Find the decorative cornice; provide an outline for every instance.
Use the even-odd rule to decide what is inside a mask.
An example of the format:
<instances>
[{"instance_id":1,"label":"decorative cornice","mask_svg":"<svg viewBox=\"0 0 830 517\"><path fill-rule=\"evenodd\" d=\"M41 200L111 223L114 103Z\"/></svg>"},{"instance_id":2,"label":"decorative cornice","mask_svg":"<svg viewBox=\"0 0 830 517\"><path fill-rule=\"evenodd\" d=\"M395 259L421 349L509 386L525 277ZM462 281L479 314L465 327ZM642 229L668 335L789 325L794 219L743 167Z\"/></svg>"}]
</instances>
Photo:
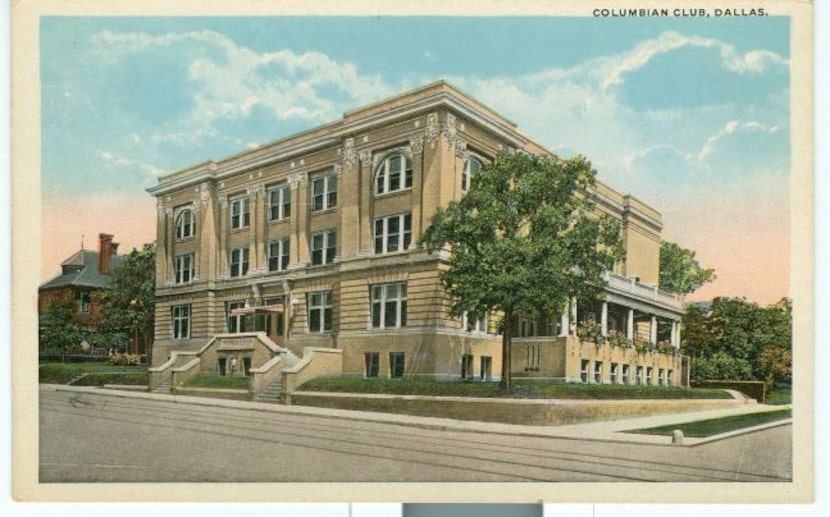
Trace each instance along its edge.
<instances>
[{"instance_id":1,"label":"decorative cornice","mask_svg":"<svg viewBox=\"0 0 830 517\"><path fill-rule=\"evenodd\" d=\"M427 115L427 120L426 127L424 133L427 142L429 142L431 148L434 149L436 140L440 133L440 129L438 121L438 114L434 112Z\"/></svg>"},{"instance_id":2,"label":"decorative cornice","mask_svg":"<svg viewBox=\"0 0 830 517\"><path fill-rule=\"evenodd\" d=\"M455 145L455 155L466 160L468 158L469 154L467 146L469 145L464 141L457 137Z\"/></svg>"},{"instance_id":3,"label":"decorative cornice","mask_svg":"<svg viewBox=\"0 0 830 517\"><path fill-rule=\"evenodd\" d=\"M409 146L410 152L414 154L418 154L422 152L424 147L424 136L418 136L409 140Z\"/></svg>"},{"instance_id":4,"label":"decorative cornice","mask_svg":"<svg viewBox=\"0 0 830 517\"><path fill-rule=\"evenodd\" d=\"M246 188L246 192L248 195L252 195L256 194L260 195L265 193L265 188L263 183L257 183L255 184L250 186Z\"/></svg>"},{"instance_id":5,"label":"decorative cornice","mask_svg":"<svg viewBox=\"0 0 830 517\"><path fill-rule=\"evenodd\" d=\"M344 146L341 155L341 160L343 164L347 169L351 168L352 164L356 161L357 155L354 144L354 138L347 138L344 142Z\"/></svg>"},{"instance_id":6,"label":"decorative cornice","mask_svg":"<svg viewBox=\"0 0 830 517\"><path fill-rule=\"evenodd\" d=\"M361 150L358 154L359 159L361 164L367 164L371 163L373 158L372 153L370 150L366 149L367 150Z\"/></svg>"},{"instance_id":7,"label":"decorative cornice","mask_svg":"<svg viewBox=\"0 0 830 517\"><path fill-rule=\"evenodd\" d=\"M452 114L447 114L447 120L443 128L444 135L446 144L448 149L452 149L456 147L457 140L458 138L457 134L456 117Z\"/></svg>"},{"instance_id":8,"label":"decorative cornice","mask_svg":"<svg viewBox=\"0 0 830 517\"><path fill-rule=\"evenodd\" d=\"M288 181L289 185L293 187L298 185L303 186L307 185L308 181L308 176L307 172L299 172L289 176Z\"/></svg>"}]
</instances>

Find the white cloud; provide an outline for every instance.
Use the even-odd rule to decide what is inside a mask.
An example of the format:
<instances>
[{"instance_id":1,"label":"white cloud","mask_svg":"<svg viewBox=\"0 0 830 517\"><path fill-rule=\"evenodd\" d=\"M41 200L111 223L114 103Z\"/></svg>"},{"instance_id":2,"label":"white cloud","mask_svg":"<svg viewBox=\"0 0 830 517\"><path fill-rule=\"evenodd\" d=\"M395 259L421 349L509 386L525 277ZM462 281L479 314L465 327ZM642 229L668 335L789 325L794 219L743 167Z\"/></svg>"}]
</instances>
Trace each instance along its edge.
<instances>
[{"instance_id":1,"label":"white cloud","mask_svg":"<svg viewBox=\"0 0 830 517\"><path fill-rule=\"evenodd\" d=\"M640 69L657 56L686 47L711 48L718 49L723 64L731 71L740 74L765 72L769 66L788 66L790 61L777 54L769 51L757 50L751 51L742 55L736 52L735 47L714 39L683 35L674 31L666 31L657 38L643 42L630 51L621 55L602 59L591 66L602 79L602 91L607 90L612 86L623 83L623 76Z\"/></svg>"}]
</instances>

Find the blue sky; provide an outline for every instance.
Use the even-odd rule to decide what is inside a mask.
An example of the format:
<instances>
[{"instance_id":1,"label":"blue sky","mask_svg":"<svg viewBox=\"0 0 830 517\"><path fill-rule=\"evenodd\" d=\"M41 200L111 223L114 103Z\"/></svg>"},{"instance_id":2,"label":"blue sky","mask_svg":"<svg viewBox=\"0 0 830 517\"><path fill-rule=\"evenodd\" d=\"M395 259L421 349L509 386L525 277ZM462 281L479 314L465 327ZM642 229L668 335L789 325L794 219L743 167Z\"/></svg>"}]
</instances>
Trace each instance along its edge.
<instances>
[{"instance_id":1,"label":"blue sky","mask_svg":"<svg viewBox=\"0 0 830 517\"><path fill-rule=\"evenodd\" d=\"M213 158L218 158L337 119L344 111L443 78L507 116L541 144L562 155L585 154L594 164L602 181L646 201L664 214L665 237L698 251L700 259L719 270L718 284L704 294L742 295L772 301L787 294L789 139L789 18L783 17L736 19L611 19L544 17L377 17L189 18L46 17L41 22L44 235L48 233L50 206L75 204L79 217L89 215L80 207L127 201L149 213L145 221L140 215L108 222L109 230L88 225L75 231L91 236L102 230L124 236L128 247L155 237L153 200L144 192L160 174ZM77 248L77 234L60 249L54 253L67 255ZM757 277L762 274L772 287L761 293Z\"/></svg>"}]
</instances>

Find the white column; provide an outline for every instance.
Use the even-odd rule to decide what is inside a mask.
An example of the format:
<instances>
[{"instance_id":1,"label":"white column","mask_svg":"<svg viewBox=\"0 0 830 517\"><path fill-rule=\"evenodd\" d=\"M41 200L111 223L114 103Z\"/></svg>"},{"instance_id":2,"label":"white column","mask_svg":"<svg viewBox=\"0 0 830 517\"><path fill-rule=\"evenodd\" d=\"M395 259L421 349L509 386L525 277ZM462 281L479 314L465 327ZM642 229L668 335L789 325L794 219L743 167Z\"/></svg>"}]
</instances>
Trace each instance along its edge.
<instances>
[{"instance_id":1,"label":"white column","mask_svg":"<svg viewBox=\"0 0 830 517\"><path fill-rule=\"evenodd\" d=\"M650 325L650 342L654 345L657 341L657 317L654 315L652 315Z\"/></svg>"},{"instance_id":2,"label":"white column","mask_svg":"<svg viewBox=\"0 0 830 517\"><path fill-rule=\"evenodd\" d=\"M603 336L607 336L608 326L608 303L604 301L601 308L601 332Z\"/></svg>"},{"instance_id":3,"label":"white column","mask_svg":"<svg viewBox=\"0 0 830 517\"><path fill-rule=\"evenodd\" d=\"M680 322L675 322L675 348L679 348L681 344L681 327Z\"/></svg>"},{"instance_id":4,"label":"white column","mask_svg":"<svg viewBox=\"0 0 830 517\"><path fill-rule=\"evenodd\" d=\"M569 333L575 335L576 331L576 327L578 322L577 303L577 299L572 297L570 305L570 329Z\"/></svg>"},{"instance_id":5,"label":"white column","mask_svg":"<svg viewBox=\"0 0 830 517\"><path fill-rule=\"evenodd\" d=\"M562 312L561 317L561 325L559 336L567 336L569 332L570 319L569 316L569 308L565 307L567 308Z\"/></svg>"},{"instance_id":6,"label":"white column","mask_svg":"<svg viewBox=\"0 0 830 517\"><path fill-rule=\"evenodd\" d=\"M626 335L629 340L634 340L634 309L630 308L628 313L627 324Z\"/></svg>"}]
</instances>

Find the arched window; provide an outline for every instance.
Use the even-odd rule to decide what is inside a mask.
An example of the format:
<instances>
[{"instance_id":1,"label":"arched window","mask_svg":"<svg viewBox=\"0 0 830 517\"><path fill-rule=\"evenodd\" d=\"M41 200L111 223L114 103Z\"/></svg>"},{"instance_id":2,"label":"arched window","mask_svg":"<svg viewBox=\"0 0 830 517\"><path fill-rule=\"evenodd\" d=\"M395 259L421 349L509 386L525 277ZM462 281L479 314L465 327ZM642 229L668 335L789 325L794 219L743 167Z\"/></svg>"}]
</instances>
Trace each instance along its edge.
<instances>
[{"instance_id":1,"label":"arched window","mask_svg":"<svg viewBox=\"0 0 830 517\"><path fill-rule=\"evenodd\" d=\"M392 153L385 158L378 166L375 172L375 193L376 195L408 189L412 188L412 181L413 175L411 163L402 153Z\"/></svg>"},{"instance_id":2,"label":"arched window","mask_svg":"<svg viewBox=\"0 0 830 517\"><path fill-rule=\"evenodd\" d=\"M195 218L191 209L185 209L180 212L176 221L176 239L181 239L191 237L195 235Z\"/></svg>"},{"instance_id":3,"label":"arched window","mask_svg":"<svg viewBox=\"0 0 830 517\"><path fill-rule=\"evenodd\" d=\"M482 161L475 157L471 157L465 162L461 176L461 190L466 193L470 187L472 178L480 171L483 166Z\"/></svg>"}]
</instances>

